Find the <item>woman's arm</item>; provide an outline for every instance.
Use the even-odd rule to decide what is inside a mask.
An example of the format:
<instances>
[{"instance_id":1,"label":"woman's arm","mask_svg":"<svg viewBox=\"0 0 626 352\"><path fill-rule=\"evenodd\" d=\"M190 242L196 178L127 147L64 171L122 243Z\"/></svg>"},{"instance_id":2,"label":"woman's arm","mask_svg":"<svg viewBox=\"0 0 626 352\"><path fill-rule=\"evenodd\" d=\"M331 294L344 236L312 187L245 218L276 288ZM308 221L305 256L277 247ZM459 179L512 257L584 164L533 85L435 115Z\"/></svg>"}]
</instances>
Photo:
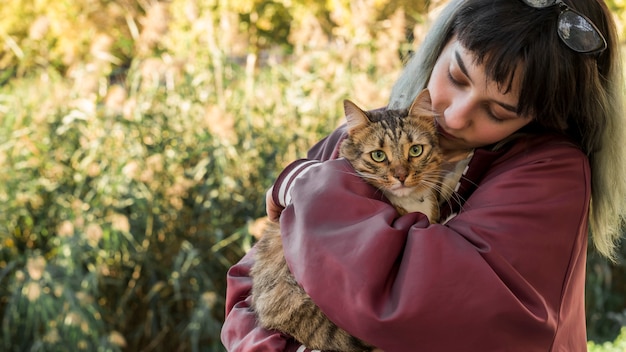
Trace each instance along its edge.
<instances>
[{"instance_id":1,"label":"woman's arm","mask_svg":"<svg viewBox=\"0 0 626 352\"><path fill-rule=\"evenodd\" d=\"M463 207L463 211L445 225L430 225L424 215L415 213L396 218L394 209L381 198L380 193L360 179L345 160L332 160L309 170L296 181L290 193L292 200L281 216L285 253L292 272L312 298L333 321L351 333L389 352L415 349L433 351L471 350L548 351L557 338L557 330L567 328L566 338L573 342L571 351L583 350L585 345L584 310L582 295L584 284L584 262L589 194L589 170L585 156L570 146L544 143L537 146L524 145L510 152L496 162ZM561 320L579 322L571 326L559 325ZM572 315L583 316L576 319L566 319Z\"/></svg>"},{"instance_id":2,"label":"woman's arm","mask_svg":"<svg viewBox=\"0 0 626 352\"><path fill-rule=\"evenodd\" d=\"M329 136L324 138L314 145L307 153L307 159L313 161L322 161L334 159L338 158L340 144L347 135L346 126L345 124L334 130ZM269 220L277 222L284 207L281 203L276 202L273 187L271 187L266 193L266 210ZM290 171L289 169L294 167L294 165L298 163L297 161L288 166L287 170L284 170L281 176ZM279 179L277 183L282 184Z\"/></svg>"}]
</instances>

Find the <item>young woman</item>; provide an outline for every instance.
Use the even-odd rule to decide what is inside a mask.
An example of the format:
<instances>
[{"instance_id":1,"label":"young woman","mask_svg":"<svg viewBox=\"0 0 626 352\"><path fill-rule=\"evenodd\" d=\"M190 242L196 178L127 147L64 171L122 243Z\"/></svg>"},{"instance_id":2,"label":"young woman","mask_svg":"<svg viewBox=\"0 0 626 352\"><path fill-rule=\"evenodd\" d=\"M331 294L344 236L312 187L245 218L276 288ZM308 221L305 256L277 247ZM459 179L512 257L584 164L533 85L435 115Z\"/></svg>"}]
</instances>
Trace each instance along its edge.
<instances>
[{"instance_id":1,"label":"young woman","mask_svg":"<svg viewBox=\"0 0 626 352\"><path fill-rule=\"evenodd\" d=\"M394 87L389 107L406 107L423 88L429 89L440 135L440 143L450 163L466 170L457 185L456 197L464 202L442 212L456 215L444 224L430 224L424 214L412 213L400 217L381 194L352 173L347 161L335 158L345 130L338 130L310 150L307 160L299 160L282 173L268 196L268 216L281 222L285 254L293 274L318 306L340 327L387 352L420 351L586 351L584 288L588 228L595 248L609 259L613 256L626 207L626 125L618 41L610 12L602 0L451 0ZM287 336L258 327L249 306L251 252L229 271L226 318L221 337L229 351L305 351L304 347Z\"/></svg>"}]
</instances>

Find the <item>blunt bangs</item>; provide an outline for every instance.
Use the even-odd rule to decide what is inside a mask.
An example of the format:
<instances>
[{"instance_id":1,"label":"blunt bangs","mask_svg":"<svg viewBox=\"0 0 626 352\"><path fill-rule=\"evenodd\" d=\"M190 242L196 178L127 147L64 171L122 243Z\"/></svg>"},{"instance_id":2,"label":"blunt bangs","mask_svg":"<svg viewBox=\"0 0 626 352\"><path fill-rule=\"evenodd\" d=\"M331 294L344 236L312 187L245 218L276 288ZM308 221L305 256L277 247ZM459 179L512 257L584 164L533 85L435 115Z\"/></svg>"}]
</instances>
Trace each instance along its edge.
<instances>
[{"instance_id":1,"label":"blunt bangs","mask_svg":"<svg viewBox=\"0 0 626 352\"><path fill-rule=\"evenodd\" d=\"M576 60L574 53L561 43L556 30L558 11L543 10L539 11L526 5L522 1L514 0L501 1L468 0L465 7L457 15L452 30L462 45L476 56L477 64L484 65L488 78L496 82L504 93L510 91L516 74L522 75L519 79L521 83L518 110L518 115L534 115L536 124L548 129L563 132L567 127L567 118L570 108L568 99L564 99L576 86L575 82L571 85L574 75L572 68ZM523 67L521 71L516 71L519 67Z\"/></svg>"}]
</instances>

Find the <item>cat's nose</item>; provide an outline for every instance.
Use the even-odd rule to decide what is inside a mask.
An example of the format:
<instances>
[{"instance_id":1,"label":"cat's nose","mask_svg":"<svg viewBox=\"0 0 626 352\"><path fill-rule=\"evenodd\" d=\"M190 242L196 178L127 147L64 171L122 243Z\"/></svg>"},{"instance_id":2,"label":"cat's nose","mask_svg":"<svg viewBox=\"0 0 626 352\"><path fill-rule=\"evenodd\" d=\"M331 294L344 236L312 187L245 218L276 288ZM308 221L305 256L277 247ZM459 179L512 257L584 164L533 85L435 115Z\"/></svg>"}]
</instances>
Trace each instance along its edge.
<instances>
[{"instance_id":1,"label":"cat's nose","mask_svg":"<svg viewBox=\"0 0 626 352\"><path fill-rule=\"evenodd\" d=\"M397 168L399 169L394 170L394 178L395 178L402 183L406 180L407 176L408 173L406 169L402 168Z\"/></svg>"}]
</instances>

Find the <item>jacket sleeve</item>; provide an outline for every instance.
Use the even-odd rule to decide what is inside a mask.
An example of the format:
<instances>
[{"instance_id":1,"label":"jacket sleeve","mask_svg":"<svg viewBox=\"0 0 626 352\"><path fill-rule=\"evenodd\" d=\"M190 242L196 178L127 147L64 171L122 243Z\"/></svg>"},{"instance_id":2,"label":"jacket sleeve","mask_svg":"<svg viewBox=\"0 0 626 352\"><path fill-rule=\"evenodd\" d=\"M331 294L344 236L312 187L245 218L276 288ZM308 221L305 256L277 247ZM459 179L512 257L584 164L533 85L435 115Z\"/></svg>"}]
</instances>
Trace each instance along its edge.
<instances>
[{"instance_id":1,"label":"jacket sleeve","mask_svg":"<svg viewBox=\"0 0 626 352\"><path fill-rule=\"evenodd\" d=\"M288 336L275 331L269 331L257 325L255 313L250 308L250 294L252 283L249 272L253 262L253 255L255 248L245 255L239 262L229 269L227 276L226 309L226 317L221 332L221 340L229 352L249 352L260 351L267 352L290 351L301 352L310 351ZM337 157L340 143L345 137L345 126L341 126L310 149L307 154L308 158L315 160L328 160ZM278 195L277 189L274 195Z\"/></svg>"},{"instance_id":2,"label":"jacket sleeve","mask_svg":"<svg viewBox=\"0 0 626 352\"><path fill-rule=\"evenodd\" d=\"M379 192L356 176L348 162L342 159L328 161L312 168L295 181L291 191L291 202L280 217L286 258L295 277L320 308L339 326L387 352L413 350L436 351L550 351L564 310L579 314L578 325L567 338L575 342L571 351L586 351L583 299L574 299L571 307L561 307L567 290L579 291L584 280L584 263L589 193L589 170L585 156L573 147L552 146L523 151L495 163L464 205L461 212L444 225L429 223L423 214L413 213L398 217L391 205L382 199Z\"/></svg>"},{"instance_id":3,"label":"jacket sleeve","mask_svg":"<svg viewBox=\"0 0 626 352\"><path fill-rule=\"evenodd\" d=\"M314 160L323 161L332 159L336 159L338 157L339 149L342 140L347 136L346 125L344 124L335 130L329 135L321 140L312 147L307 153L307 158Z\"/></svg>"},{"instance_id":4,"label":"jacket sleeve","mask_svg":"<svg viewBox=\"0 0 626 352\"><path fill-rule=\"evenodd\" d=\"M239 262L229 269L227 276L226 311L226 318L221 331L221 339L228 352L301 352L310 351L302 346L290 337L275 331L267 330L257 325L255 313L250 308L252 280L248 274L253 263L254 247Z\"/></svg>"}]
</instances>

